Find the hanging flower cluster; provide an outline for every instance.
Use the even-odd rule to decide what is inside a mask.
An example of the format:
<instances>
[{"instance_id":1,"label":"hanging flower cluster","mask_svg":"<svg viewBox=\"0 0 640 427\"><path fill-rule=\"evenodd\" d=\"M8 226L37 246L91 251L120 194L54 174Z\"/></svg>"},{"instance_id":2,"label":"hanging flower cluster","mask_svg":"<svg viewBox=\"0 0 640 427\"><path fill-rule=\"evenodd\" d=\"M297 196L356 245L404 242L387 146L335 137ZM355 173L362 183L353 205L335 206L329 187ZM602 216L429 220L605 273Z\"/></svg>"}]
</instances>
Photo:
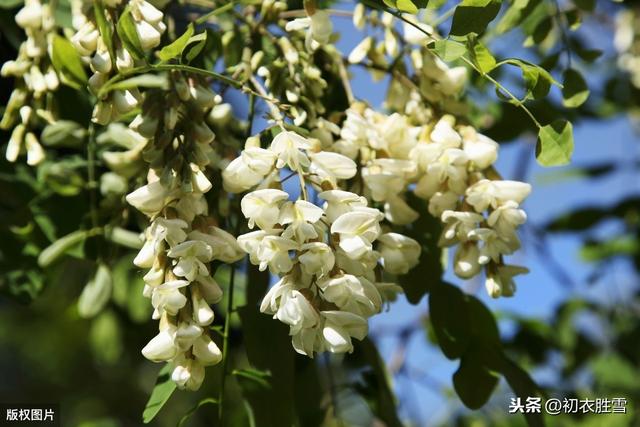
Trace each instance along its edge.
<instances>
[{"instance_id":1,"label":"hanging flower cluster","mask_svg":"<svg viewBox=\"0 0 640 427\"><path fill-rule=\"evenodd\" d=\"M392 273L405 273L417 263L421 247L411 238L395 233L383 233L380 222L385 217L378 209L368 207L366 198L348 191L340 190L339 183L355 176L356 164L342 154L320 151L317 144L290 131L282 130L273 140L269 149L249 146L224 170L225 189L238 192L260 185L258 189L244 196L241 205L244 216L248 219L250 228L257 226L259 230L239 236L238 243L249 255L252 263L281 277L262 300L261 310L288 325L295 351L312 357L317 352L328 351L340 353L353 351L352 338L363 339L367 333L367 319L380 311L383 301L393 299L402 288L394 284L381 282L383 268ZM286 166L301 179L302 198L292 202L288 193L279 189L278 171ZM306 200L306 182L312 183L319 192L318 197L324 201L322 208Z\"/></svg>"},{"instance_id":2,"label":"hanging flower cluster","mask_svg":"<svg viewBox=\"0 0 640 427\"><path fill-rule=\"evenodd\" d=\"M125 42L117 37L116 27L112 19L112 12L122 15L126 11L131 16L139 43L143 51L147 52L158 46L166 27L163 21L163 13L150 3L144 0L133 0L124 3L117 1L108 2L104 18L111 34L114 35L111 51L115 57L110 52L110 48L101 37L94 12L93 4L76 0L72 5L74 12L73 24L77 31L70 39L79 54L87 61L94 74L89 78L89 89L96 95L110 78L119 73L125 73L144 62L135 58L135 53L127 49ZM93 121L104 125L117 120L123 115L131 112L140 105L142 98L140 91L136 88L111 91L97 102L93 112Z\"/></svg>"},{"instance_id":3,"label":"hanging flower cluster","mask_svg":"<svg viewBox=\"0 0 640 427\"><path fill-rule=\"evenodd\" d=\"M459 277L468 279L480 273L484 267L487 274L487 292L494 297L512 295L515 289L512 276L528 271L524 268L504 265L502 256L514 253L521 245L515 229L526 221L526 215L520 205L532 190L529 184L501 179L492 166L498 155L498 144L469 126L457 125L453 116L445 116L430 125L415 126L403 115L396 113L389 116L373 111L362 104L355 104L347 113L338 141L333 146L334 150L361 162L365 194L369 199L384 204L385 216L392 223L403 225L415 221L420 213L412 209L404 200L404 194L409 190L419 197L429 201L428 210L434 216L440 218L445 226L440 242L441 246L458 245L454 263L454 271Z\"/></svg>"},{"instance_id":4,"label":"hanging flower cluster","mask_svg":"<svg viewBox=\"0 0 640 427\"><path fill-rule=\"evenodd\" d=\"M129 125L149 141L141 154L150 166L146 184L128 195L126 201L151 218L151 223L145 232L146 242L134 262L138 267L150 269L145 276L145 296L150 297L154 308L153 319L159 319L159 334L150 341L142 352L149 359L156 362L169 361L175 365L172 378L181 388L199 389L204 377L204 366L215 364L221 360L221 352L210 336L207 327L213 322L214 313L210 305L220 301L223 292L212 277L209 263L215 260L231 264L244 256L232 235L216 226L213 218L207 216L208 205L204 195L213 187L205 172L207 167L217 157L211 145L215 137L205 119L218 100L215 94L202 82L195 77L175 72L170 74L171 89L146 92L141 114Z\"/></svg>"},{"instance_id":5,"label":"hanging flower cluster","mask_svg":"<svg viewBox=\"0 0 640 427\"><path fill-rule=\"evenodd\" d=\"M15 162L21 153L26 152L28 165L36 165L44 160L45 153L35 132L41 125L55 121L51 108L49 93L58 89L59 79L48 55L47 46L51 43L55 25L54 18L49 4L44 4L37 0L27 0L22 8L15 16L16 23L26 31L27 39L21 44L17 59L3 63L0 73L3 77L15 76L15 87L9 100L3 117L0 123L0 128L7 130L13 128L5 156L8 161Z\"/></svg>"},{"instance_id":6,"label":"hanging flower cluster","mask_svg":"<svg viewBox=\"0 0 640 427\"><path fill-rule=\"evenodd\" d=\"M199 388L204 377L204 366L215 364L221 360L220 350L210 337L207 328L213 321L214 313L210 305L220 302L222 291L211 275L209 263L215 260L231 264L244 256L232 235L216 226L214 219L207 215L208 205L204 195L213 187L206 173L206 169L216 157L212 144L215 137L205 120L218 99L205 83L192 76L175 72L170 74L171 89L146 92L141 114L134 119L130 126L149 140L141 155L150 165L146 184L128 195L126 201L151 218L151 223L145 232L146 242L134 262L138 267L150 269L145 276L145 296L150 297L154 308L153 318L160 320L160 332L141 352L154 362L169 361L175 365L172 377L179 387L195 390Z\"/></svg>"}]
</instances>

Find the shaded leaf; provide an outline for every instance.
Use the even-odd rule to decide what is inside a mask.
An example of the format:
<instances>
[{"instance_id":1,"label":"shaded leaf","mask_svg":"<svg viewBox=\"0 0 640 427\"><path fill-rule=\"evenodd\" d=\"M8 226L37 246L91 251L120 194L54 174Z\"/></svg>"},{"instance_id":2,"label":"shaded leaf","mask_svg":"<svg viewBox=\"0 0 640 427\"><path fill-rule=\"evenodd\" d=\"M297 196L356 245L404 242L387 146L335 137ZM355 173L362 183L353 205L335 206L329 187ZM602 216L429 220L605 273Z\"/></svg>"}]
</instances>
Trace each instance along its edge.
<instances>
[{"instance_id":1,"label":"shaded leaf","mask_svg":"<svg viewBox=\"0 0 640 427\"><path fill-rule=\"evenodd\" d=\"M460 366L453 376L453 383L456 392L464 404L471 409L478 409L484 405L489 399L498 382L499 376L490 370L480 362L483 355L480 352L466 352L461 359Z\"/></svg>"},{"instance_id":2,"label":"shaded leaf","mask_svg":"<svg viewBox=\"0 0 640 427\"><path fill-rule=\"evenodd\" d=\"M45 146L54 147L60 147L77 148L82 146L86 137L86 129L75 122L64 120L60 120L47 125L42 132L40 140Z\"/></svg>"},{"instance_id":3,"label":"shaded leaf","mask_svg":"<svg viewBox=\"0 0 640 427\"><path fill-rule=\"evenodd\" d=\"M93 4L94 6L94 14L102 40L107 48L111 60L113 64L116 57L113 41L113 33L111 24L107 20L105 14L105 8L101 0L94 0Z\"/></svg>"},{"instance_id":4,"label":"shaded leaf","mask_svg":"<svg viewBox=\"0 0 640 427\"><path fill-rule=\"evenodd\" d=\"M464 36L471 33L479 34L483 33L488 25L497 15L500 10L501 0L463 0L456 8L454 14L450 32L450 35L457 36Z\"/></svg>"},{"instance_id":5,"label":"shaded leaf","mask_svg":"<svg viewBox=\"0 0 640 427\"><path fill-rule=\"evenodd\" d=\"M142 415L143 422L146 424L153 420L172 395L176 388L176 384L171 379L171 373L174 367L170 364L166 364L159 372L157 380Z\"/></svg>"},{"instance_id":6,"label":"shaded leaf","mask_svg":"<svg viewBox=\"0 0 640 427\"><path fill-rule=\"evenodd\" d=\"M121 14L116 26L117 33L125 47L134 58L140 60L144 58L144 54L135 25L129 6L127 6L122 14Z\"/></svg>"},{"instance_id":7,"label":"shaded leaf","mask_svg":"<svg viewBox=\"0 0 640 427\"><path fill-rule=\"evenodd\" d=\"M563 75L563 87L562 91L563 95L563 104L565 107L574 108L578 107L584 103L588 99L590 91L589 90L586 82L580 73L573 69L567 69Z\"/></svg>"},{"instance_id":8,"label":"shaded leaf","mask_svg":"<svg viewBox=\"0 0 640 427\"><path fill-rule=\"evenodd\" d=\"M78 53L72 43L64 37L54 33L51 47L52 51L51 57L52 63L57 72L62 76L65 83L72 87L79 89L87 83L87 77L82 62Z\"/></svg>"}]
</instances>

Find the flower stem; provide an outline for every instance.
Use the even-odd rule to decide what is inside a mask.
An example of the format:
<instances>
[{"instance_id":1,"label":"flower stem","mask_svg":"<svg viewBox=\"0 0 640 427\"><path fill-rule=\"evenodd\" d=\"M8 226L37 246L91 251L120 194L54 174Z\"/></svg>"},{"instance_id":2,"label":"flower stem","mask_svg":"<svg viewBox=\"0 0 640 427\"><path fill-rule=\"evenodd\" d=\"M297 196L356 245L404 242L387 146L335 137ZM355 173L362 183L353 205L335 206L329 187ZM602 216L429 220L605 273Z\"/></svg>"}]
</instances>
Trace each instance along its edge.
<instances>
[{"instance_id":1,"label":"flower stem","mask_svg":"<svg viewBox=\"0 0 640 427\"><path fill-rule=\"evenodd\" d=\"M228 291L227 294L227 305L226 303L227 310L224 327L223 338L222 361L222 372L221 379L218 402L218 415L221 427L223 424L225 387L229 361L229 352L228 347L230 323L231 323L231 317L234 310L233 305L234 286L235 278L235 265L231 264L231 268Z\"/></svg>"},{"instance_id":2,"label":"flower stem","mask_svg":"<svg viewBox=\"0 0 640 427\"><path fill-rule=\"evenodd\" d=\"M195 24L197 25L205 23L210 17L218 15L223 13L231 9L235 6L235 1L230 1L230 2L209 12L195 20Z\"/></svg>"}]
</instances>

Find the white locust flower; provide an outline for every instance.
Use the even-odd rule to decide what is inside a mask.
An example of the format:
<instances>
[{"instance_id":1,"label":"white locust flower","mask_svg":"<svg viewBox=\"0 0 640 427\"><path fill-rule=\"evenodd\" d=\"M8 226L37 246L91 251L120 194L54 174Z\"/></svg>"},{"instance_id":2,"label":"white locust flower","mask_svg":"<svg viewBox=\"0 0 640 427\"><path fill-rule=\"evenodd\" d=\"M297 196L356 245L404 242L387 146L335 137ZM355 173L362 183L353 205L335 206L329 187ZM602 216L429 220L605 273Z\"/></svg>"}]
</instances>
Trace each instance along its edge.
<instances>
[{"instance_id":1,"label":"white locust flower","mask_svg":"<svg viewBox=\"0 0 640 427\"><path fill-rule=\"evenodd\" d=\"M372 242L381 234L381 228L379 223L384 216L381 212L376 209L368 208L359 208L359 210L345 213L337 218L331 227L331 233L339 234L340 240L339 245L351 259L355 259L359 258L365 253L372 250Z\"/></svg>"},{"instance_id":2,"label":"white locust flower","mask_svg":"<svg viewBox=\"0 0 640 427\"><path fill-rule=\"evenodd\" d=\"M488 293L491 297L496 298L503 296L507 297L511 296L515 293L516 287L513 277L517 275L528 273L528 269L524 267L509 265L501 265L496 268L496 271L488 273L485 285Z\"/></svg>"},{"instance_id":3,"label":"white locust flower","mask_svg":"<svg viewBox=\"0 0 640 427\"><path fill-rule=\"evenodd\" d=\"M194 391L199 389L204 379L205 373L203 365L197 360L187 357L181 357L176 360L174 369L171 377L180 389L186 389Z\"/></svg>"},{"instance_id":4,"label":"white locust flower","mask_svg":"<svg viewBox=\"0 0 640 427\"><path fill-rule=\"evenodd\" d=\"M175 329L166 328L153 338L149 342L142 350L144 357L154 362L158 362L167 361L173 359L177 353L177 348L174 343Z\"/></svg>"},{"instance_id":5,"label":"white locust flower","mask_svg":"<svg viewBox=\"0 0 640 427\"><path fill-rule=\"evenodd\" d=\"M480 250L475 242L465 242L460 245L456 251L454 259L454 271L457 276L465 279L469 279L480 273L483 268L479 262L480 254Z\"/></svg>"},{"instance_id":6,"label":"white locust flower","mask_svg":"<svg viewBox=\"0 0 640 427\"><path fill-rule=\"evenodd\" d=\"M244 196L241 201L241 209L245 217L249 220L248 223L249 228L253 228L256 225L264 230L273 228L278 221L280 214L280 208L283 202L288 199L288 194L283 191L275 189L264 189L251 192Z\"/></svg>"},{"instance_id":7,"label":"white locust flower","mask_svg":"<svg viewBox=\"0 0 640 427\"><path fill-rule=\"evenodd\" d=\"M296 19L287 23L286 28L285 26L286 31L292 31L308 29L306 37L306 45L308 49L313 50L317 49L321 45L325 45L329 43L333 30L333 28L329 13L322 10L316 10L314 14L309 17L301 18Z\"/></svg>"},{"instance_id":8,"label":"white locust flower","mask_svg":"<svg viewBox=\"0 0 640 427\"><path fill-rule=\"evenodd\" d=\"M213 253L212 248L201 240L188 240L177 245L170 249L166 255L177 260L176 264L173 271L177 276L184 277L189 281L193 281L197 276L205 276L209 274L208 270L205 263L211 261Z\"/></svg>"},{"instance_id":9,"label":"white locust flower","mask_svg":"<svg viewBox=\"0 0 640 427\"><path fill-rule=\"evenodd\" d=\"M349 274L325 279L318 282L318 286L323 292L323 298L327 301L334 303L343 311L350 312L366 318L371 316L379 312L382 304L382 300L377 288L370 281L363 277L357 277Z\"/></svg>"},{"instance_id":10,"label":"white locust flower","mask_svg":"<svg viewBox=\"0 0 640 427\"><path fill-rule=\"evenodd\" d=\"M257 257L259 261L259 268L261 272L268 268L273 274L288 273L293 267L293 262L289 255L289 251L298 249L299 244L293 240L279 236L269 235L263 238L257 250Z\"/></svg>"},{"instance_id":11,"label":"white locust flower","mask_svg":"<svg viewBox=\"0 0 640 427\"><path fill-rule=\"evenodd\" d=\"M421 248L418 242L411 238L398 233L385 233L378 238L379 245L378 248L382 257L382 262L386 272L393 274L406 274L412 268L418 264L421 251Z\"/></svg>"},{"instance_id":12,"label":"white locust flower","mask_svg":"<svg viewBox=\"0 0 640 427\"><path fill-rule=\"evenodd\" d=\"M184 307L187 301L186 296L182 293L181 289L189 285L190 282L186 280L174 280L165 283L154 289L152 295L152 304L156 311L153 317L158 318L165 312L171 315L176 315L180 309Z\"/></svg>"},{"instance_id":13,"label":"white locust flower","mask_svg":"<svg viewBox=\"0 0 640 427\"><path fill-rule=\"evenodd\" d=\"M445 210L441 216L441 220L444 224L444 229L440 238L439 245L442 246L449 246L458 242L466 242L469 238L469 233L479 227L478 224L484 220L483 216L474 212L459 212L451 210Z\"/></svg>"},{"instance_id":14,"label":"white locust flower","mask_svg":"<svg viewBox=\"0 0 640 427\"><path fill-rule=\"evenodd\" d=\"M319 198L326 200L326 202L324 206L325 214L329 222L333 222L340 216L345 213L350 212L358 208L365 207L367 206L367 201L365 197L349 192L341 190L328 190L318 194Z\"/></svg>"},{"instance_id":15,"label":"white locust flower","mask_svg":"<svg viewBox=\"0 0 640 427\"><path fill-rule=\"evenodd\" d=\"M463 149L469 160L479 169L484 169L490 166L496 161L498 154L498 144L490 138L478 133L472 127L468 127L463 130Z\"/></svg>"},{"instance_id":16,"label":"white locust flower","mask_svg":"<svg viewBox=\"0 0 640 427\"><path fill-rule=\"evenodd\" d=\"M349 312L337 311L322 311L321 314L325 320L322 332L323 337L325 341L324 345L327 350L333 353L344 353L353 351L352 337L361 340L366 337L368 330L367 321L362 317Z\"/></svg>"},{"instance_id":17,"label":"white locust flower","mask_svg":"<svg viewBox=\"0 0 640 427\"><path fill-rule=\"evenodd\" d=\"M313 275L323 276L329 273L333 269L335 262L335 256L331 248L327 244L320 242L311 242L302 245L300 249L302 253L298 259L302 269L306 274Z\"/></svg>"},{"instance_id":18,"label":"white locust flower","mask_svg":"<svg viewBox=\"0 0 640 427\"><path fill-rule=\"evenodd\" d=\"M305 138L291 131L282 131L274 138L269 149L276 154L278 158L275 166L280 169L286 165L293 171L298 171L301 167L305 167L309 166L309 159L301 150L310 148L310 142Z\"/></svg>"},{"instance_id":19,"label":"white locust flower","mask_svg":"<svg viewBox=\"0 0 640 427\"><path fill-rule=\"evenodd\" d=\"M348 62L352 64L357 64L363 61L366 57L373 47L373 38L369 36L370 37L365 37L362 41L358 43L350 53L348 57Z\"/></svg>"},{"instance_id":20,"label":"white locust flower","mask_svg":"<svg viewBox=\"0 0 640 427\"><path fill-rule=\"evenodd\" d=\"M506 180L491 180L484 179L477 182L467 189L466 194L466 201L475 208L478 213L484 211L489 207L495 208L504 203L511 201L521 204L531 191L531 185L523 182Z\"/></svg>"},{"instance_id":21,"label":"white locust flower","mask_svg":"<svg viewBox=\"0 0 640 427\"><path fill-rule=\"evenodd\" d=\"M309 172L318 175L321 181L328 181L335 187L337 180L349 179L356 175L357 169L355 162L349 158L340 154L331 152L309 153L311 161Z\"/></svg>"},{"instance_id":22,"label":"white locust flower","mask_svg":"<svg viewBox=\"0 0 640 427\"><path fill-rule=\"evenodd\" d=\"M150 216L156 215L158 213L164 208L170 197L171 193L168 189L161 185L160 181L154 181L133 191L126 196L126 201L140 211Z\"/></svg>"},{"instance_id":23,"label":"white locust flower","mask_svg":"<svg viewBox=\"0 0 640 427\"><path fill-rule=\"evenodd\" d=\"M280 211L280 215L278 219L278 223L286 227L285 231L282 233L282 237L294 240L301 244L308 240L317 238L318 234L313 224L319 221L325 211L309 202L302 200L298 200L295 202L285 202Z\"/></svg>"},{"instance_id":24,"label":"white locust flower","mask_svg":"<svg viewBox=\"0 0 640 427\"><path fill-rule=\"evenodd\" d=\"M504 238L508 240L516 240L515 232L516 228L526 222L527 216L524 210L519 209L519 205L515 201L509 200L494 210L489 216L486 222L499 233Z\"/></svg>"}]
</instances>

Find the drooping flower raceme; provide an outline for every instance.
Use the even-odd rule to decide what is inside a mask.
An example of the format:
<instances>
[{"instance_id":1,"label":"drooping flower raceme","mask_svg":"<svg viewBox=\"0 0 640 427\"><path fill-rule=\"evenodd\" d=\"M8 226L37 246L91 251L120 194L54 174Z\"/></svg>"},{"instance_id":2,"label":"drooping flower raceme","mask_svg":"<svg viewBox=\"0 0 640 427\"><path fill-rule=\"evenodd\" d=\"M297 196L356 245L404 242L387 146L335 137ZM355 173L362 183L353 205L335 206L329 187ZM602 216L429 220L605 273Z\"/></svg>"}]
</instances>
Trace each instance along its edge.
<instances>
[{"instance_id":1,"label":"drooping flower raceme","mask_svg":"<svg viewBox=\"0 0 640 427\"><path fill-rule=\"evenodd\" d=\"M142 155L150 163L147 184L127 195L127 201L150 218L151 222L145 233L146 242L134 261L138 267L149 269L145 277L145 296L150 298L154 309L153 318L159 320L159 333L141 350L145 357L156 362L172 362L175 367L171 377L180 387L194 390L199 388L204 378L204 367L217 363L222 359L221 351L209 335L208 328L215 318L211 305L221 301L222 291L211 275L209 263L215 260L231 263L244 256L232 235L218 227L208 215L208 205L203 195L213 187L206 172L214 152L212 146L215 136L204 119L215 103L215 96L207 86L194 77L171 74L171 90L145 93L147 101L141 113L130 125L146 142ZM181 86L185 81L188 86L186 92L182 91ZM187 111L199 111L199 115L188 115Z\"/></svg>"},{"instance_id":2,"label":"drooping flower raceme","mask_svg":"<svg viewBox=\"0 0 640 427\"><path fill-rule=\"evenodd\" d=\"M27 164L36 165L44 160L45 153L37 137L37 130L45 124L55 122L55 117L49 108L46 95L59 87L59 79L50 59L47 46L51 44L55 26L53 14L48 3L43 3L39 0L27 0L22 8L15 16L16 23L25 31L27 38L20 46L17 59L3 63L0 73L3 77L15 77L15 87L8 102L0 124L0 128L6 130L13 128L5 154L7 161L14 162L24 152L27 156Z\"/></svg>"},{"instance_id":3,"label":"drooping flower raceme","mask_svg":"<svg viewBox=\"0 0 640 427\"><path fill-rule=\"evenodd\" d=\"M404 201L407 191L427 200L429 213L441 219L445 227L439 242L443 246L459 245L454 257L454 272L461 278L469 279L485 270L487 275L487 290L491 296L511 296L515 288L511 277L526 271L521 268L506 270L516 272L507 279L498 280L499 272L505 268L503 258L519 249L521 243L515 230L526 221L526 213L519 207L531 191L530 184L499 179L492 166L498 155L498 144L469 126L456 126L454 118L448 115L428 125L413 125L409 119L397 113L387 116L373 111L357 103L347 113L339 139L333 145L334 150L361 162L363 180L366 186L365 196L384 205L386 219L395 224L410 224L420 215Z\"/></svg>"},{"instance_id":4,"label":"drooping flower raceme","mask_svg":"<svg viewBox=\"0 0 640 427\"><path fill-rule=\"evenodd\" d=\"M274 139L268 149L249 147L237 158L230 163L223 173L225 188L238 191L259 187L243 196L241 203L242 212L247 219L249 227L258 229L238 237L238 245L249 254L252 263L281 277L264 298L260 310L289 325L293 346L297 352L313 357L315 353L325 351L340 353L353 351L353 339L364 339L368 330L367 319L380 311L383 301L394 298L401 289L396 285L379 281L383 268L396 275L406 272L417 263L421 247L414 240L396 233L384 233L381 225L384 215L377 209L369 207L366 199L351 192L337 189L340 183L356 175L356 165L351 159L338 153L314 151L317 145L295 133L283 130ZM319 206L303 198L293 201L288 193L279 188L282 184L270 178L278 169L287 167L299 176L302 183L308 182L319 192L318 197L323 203ZM268 183L270 188L261 188Z\"/></svg>"}]
</instances>

